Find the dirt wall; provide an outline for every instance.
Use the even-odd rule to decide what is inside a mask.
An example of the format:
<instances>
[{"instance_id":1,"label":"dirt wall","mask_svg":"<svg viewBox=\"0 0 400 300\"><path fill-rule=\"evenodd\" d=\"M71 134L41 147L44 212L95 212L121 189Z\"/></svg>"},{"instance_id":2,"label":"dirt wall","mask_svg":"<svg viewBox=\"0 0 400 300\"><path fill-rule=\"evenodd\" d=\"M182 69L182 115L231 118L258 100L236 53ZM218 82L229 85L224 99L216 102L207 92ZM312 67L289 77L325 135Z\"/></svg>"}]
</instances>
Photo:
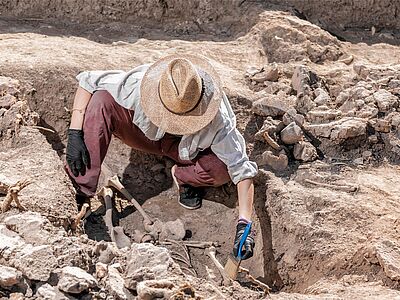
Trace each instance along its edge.
<instances>
[{"instance_id":1,"label":"dirt wall","mask_svg":"<svg viewBox=\"0 0 400 300\"><path fill-rule=\"evenodd\" d=\"M52 1L38 0L23 0L19 1L9 0L0 0L0 15L7 16L38 18L56 18L63 21L72 21L81 23L114 22L120 22L136 24L140 27L155 28L161 28L167 31L173 31L180 34L200 32L205 33L214 33L219 35L230 34L244 29L244 27L251 26L256 20L258 4L245 2L240 0L222 0L217 2L212 0L135 0L131 1L109 0L56 0Z\"/></svg>"},{"instance_id":2,"label":"dirt wall","mask_svg":"<svg viewBox=\"0 0 400 300\"><path fill-rule=\"evenodd\" d=\"M384 28L389 30L400 29L400 2L391 0L310 0L306 1L302 0L267 0L266 2L282 5L289 5L294 7L310 21L328 29L365 28L370 28L374 26L378 29Z\"/></svg>"},{"instance_id":3,"label":"dirt wall","mask_svg":"<svg viewBox=\"0 0 400 300\"><path fill-rule=\"evenodd\" d=\"M264 9L277 6L282 10L296 10L307 19L329 30L352 28L370 28L374 26L378 29L400 30L400 2L389 0L311 0L307 1L299 0L222 0L218 1L208 0L135 0L131 1L109 0L65 0L23 0L19 1L9 0L0 0L0 15L5 16L39 18L53 18L63 21L72 21L81 23L112 22L124 22L152 28L158 28L179 33L192 33L197 32L224 35L234 35L248 30L257 20L258 13Z\"/></svg>"}]
</instances>

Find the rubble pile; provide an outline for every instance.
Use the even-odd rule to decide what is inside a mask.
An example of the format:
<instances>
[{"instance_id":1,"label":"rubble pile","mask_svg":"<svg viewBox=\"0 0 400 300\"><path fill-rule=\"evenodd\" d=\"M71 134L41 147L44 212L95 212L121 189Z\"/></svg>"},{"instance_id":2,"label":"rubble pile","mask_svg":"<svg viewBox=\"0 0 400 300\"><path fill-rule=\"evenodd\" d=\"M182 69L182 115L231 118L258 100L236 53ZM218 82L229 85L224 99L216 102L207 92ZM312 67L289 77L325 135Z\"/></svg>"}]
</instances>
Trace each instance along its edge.
<instances>
[{"instance_id":1,"label":"rubble pile","mask_svg":"<svg viewBox=\"0 0 400 300\"><path fill-rule=\"evenodd\" d=\"M265 142L267 147L260 159L260 163L268 166L277 171L286 171L291 158L303 162L310 162L325 154L343 159L353 159L357 163L374 160L380 161L384 155L389 158L398 157L399 152L400 96L400 66L387 66L373 67L354 63L352 80L340 86L335 85L335 80L331 78L324 78L318 75L305 65L293 65L290 73L287 67L273 63L261 68L253 67L247 70L245 77L250 87L262 96L260 100L255 101L252 106L253 113L265 118L263 126L255 136L256 140ZM351 154L348 150L355 150Z\"/></svg>"},{"instance_id":2,"label":"rubble pile","mask_svg":"<svg viewBox=\"0 0 400 300\"><path fill-rule=\"evenodd\" d=\"M242 296L245 291L245 299L260 299L263 293L248 291L238 285L223 289L211 281L205 282L201 279L186 275L172 258L168 249L148 243L135 244L119 249L115 243L102 241L98 242L91 240L85 235L74 236L70 234L61 227L56 227L46 218L37 213L29 211L7 217L0 224L0 296L18 299L131 299L137 297L141 299L202 299L215 294L227 296L234 291Z\"/></svg>"},{"instance_id":3,"label":"rubble pile","mask_svg":"<svg viewBox=\"0 0 400 300\"><path fill-rule=\"evenodd\" d=\"M19 81L8 77L0 76L0 141L9 140L16 134L21 126L36 126L39 121L39 116L36 112L32 112L29 108L27 101L21 93Z\"/></svg>"}]
</instances>

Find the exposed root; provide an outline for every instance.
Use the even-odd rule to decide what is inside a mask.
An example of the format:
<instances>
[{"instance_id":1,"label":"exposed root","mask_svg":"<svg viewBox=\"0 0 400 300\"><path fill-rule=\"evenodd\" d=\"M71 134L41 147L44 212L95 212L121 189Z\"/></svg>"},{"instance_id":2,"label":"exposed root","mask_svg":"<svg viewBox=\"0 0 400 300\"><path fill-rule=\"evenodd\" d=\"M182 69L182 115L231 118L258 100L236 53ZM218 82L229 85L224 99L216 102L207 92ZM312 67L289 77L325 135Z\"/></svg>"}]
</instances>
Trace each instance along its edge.
<instances>
[{"instance_id":1,"label":"exposed root","mask_svg":"<svg viewBox=\"0 0 400 300\"><path fill-rule=\"evenodd\" d=\"M84 203L80 211L76 216L75 219L72 224L71 227L72 230L75 231L79 225L81 220L85 216L87 211L89 207L89 205L88 203Z\"/></svg>"},{"instance_id":2,"label":"exposed root","mask_svg":"<svg viewBox=\"0 0 400 300\"><path fill-rule=\"evenodd\" d=\"M19 210L26 210L20 202L18 197L18 193L24 188L30 184L32 182L28 179L24 179L26 180L21 180L16 183L12 185L8 185L4 183L0 183L0 192L5 193L6 193L6 195L5 199L2 204L2 211L3 213L9 210L13 201L14 201L16 205Z\"/></svg>"},{"instance_id":3,"label":"exposed root","mask_svg":"<svg viewBox=\"0 0 400 300\"><path fill-rule=\"evenodd\" d=\"M269 294L269 293L271 290L271 288L267 285L256 279L251 275L250 274L249 270L242 267L239 267L239 273L244 273L247 280L248 280L260 288L264 291L265 295Z\"/></svg>"}]
</instances>

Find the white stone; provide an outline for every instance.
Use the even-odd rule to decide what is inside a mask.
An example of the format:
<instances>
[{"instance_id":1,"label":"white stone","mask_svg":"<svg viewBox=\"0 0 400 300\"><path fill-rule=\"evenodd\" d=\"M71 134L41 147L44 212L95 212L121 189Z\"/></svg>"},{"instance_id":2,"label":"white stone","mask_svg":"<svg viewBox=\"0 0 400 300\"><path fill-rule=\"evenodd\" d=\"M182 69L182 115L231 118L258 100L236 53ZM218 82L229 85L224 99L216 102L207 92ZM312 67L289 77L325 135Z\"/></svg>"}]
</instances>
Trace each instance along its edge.
<instances>
[{"instance_id":1,"label":"white stone","mask_svg":"<svg viewBox=\"0 0 400 300\"><path fill-rule=\"evenodd\" d=\"M380 112L386 112L390 111L393 107L397 105L398 101L397 97L388 91L383 89L379 90L373 94L374 98L375 98L376 104Z\"/></svg>"},{"instance_id":2,"label":"white stone","mask_svg":"<svg viewBox=\"0 0 400 300\"><path fill-rule=\"evenodd\" d=\"M313 124L305 126L307 131L308 130L314 135L318 137L329 138L335 143L340 143L350 138L361 136L366 134L366 120L359 118L354 118L346 117L339 120L324 124Z\"/></svg>"},{"instance_id":3,"label":"white stone","mask_svg":"<svg viewBox=\"0 0 400 300\"><path fill-rule=\"evenodd\" d=\"M16 232L23 237L26 242L35 245L41 245L46 244L50 237L50 233L43 228L51 225L47 218L43 217L38 213L29 211L22 214L15 215L7 217L4 222L8 228Z\"/></svg>"},{"instance_id":4,"label":"white stone","mask_svg":"<svg viewBox=\"0 0 400 300\"><path fill-rule=\"evenodd\" d=\"M0 266L0 287L6 288L14 286L20 284L23 279L22 277L22 273L19 271L17 269L1 265Z\"/></svg>"},{"instance_id":5,"label":"white stone","mask_svg":"<svg viewBox=\"0 0 400 300\"><path fill-rule=\"evenodd\" d=\"M276 95L271 94L265 97L254 102L253 101L252 110L255 114L262 116L273 116L271 117L279 116L283 116L286 112L288 110L294 106L296 102L296 96L289 96L285 94L279 93Z\"/></svg>"},{"instance_id":6,"label":"white stone","mask_svg":"<svg viewBox=\"0 0 400 300\"><path fill-rule=\"evenodd\" d=\"M375 244L376 254L378 260L385 272L388 277L396 281L400 280L400 247L394 241L386 240Z\"/></svg>"},{"instance_id":7,"label":"white stone","mask_svg":"<svg viewBox=\"0 0 400 300\"><path fill-rule=\"evenodd\" d=\"M126 270L125 274L128 275L132 273L136 270L142 267L146 267L150 269L156 276L162 277L168 275L168 271L174 264L174 263L167 249L163 248L157 247L149 243L143 243L139 244L133 243L128 254L128 261Z\"/></svg>"},{"instance_id":8,"label":"white stone","mask_svg":"<svg viewBox=\"0 0 400 300\"><path fill-rule=\"evenodd\" d=\"M184 224L182 220L178 218L174 221L169 221L164 223L162 231L160 235L160 239L163 240L170 239L177 240L181 240L185 237L186 231Z\"/></svg>"},{"instance_id":9,"label":"white stone","mask_svg":"<svg viewBox=\"0 0 400 300\"><path fill-rule=\"evenodd\" d=\"M12 231L8 229L4 225L0 225L0 254L1 252L3 258L7 260L9 260L11 255L19 249L21 249L25 246L25 242L24 241L19 235Z\"/></svg>"},{"instance_id":10,"label":"white stone","mask_svg":"<svg viewBox=\"0 0 400 300\"><path fill-rule=\"evenodd\" d=\"M116 268L112 267L111 266L108 270L108 278L106 282L109 290L110 291L112 296L117 300L126 300L133 299L134 297L124 285L124 280L120 273Z\"/></svg>"},{"instance_id":11,"label":"white stone","mask_svg":"<svg viewBox=\"0 0 400 300\"><path fill-rule=\"evenodd\" d=\"M76 298L69 295L65 295L65 294L58 290L58 288L54 287L47 283L43 285L42 285L37 291L36 295L37 299L48 300L72 300L76 299Z\"/></svg>"},{"instance_id":12,"label":"white stone","mask_svg":"<svg viewBox=\"0 0 400 300\"><path fill-rule=\"evenodd\" d=\"M53 252L52 248L48 245L36 246L32 246L31 244L27 244L21 251L16 254L12 261L13 265L19 270L28 278L32 280L45 281L49 279L51 271L55 269L57 265L57 260Z\"/></svg>"},{"instance_id":13,"label":"white stone","mask_svg":"<svg viewBox=\"0 0 400 300\"><path fill-rule=\"evenodd\" d=\"M321 88L317 88L314 92L316 94L316 98L314 99L314 103L319 106L328 104L331 100L330 96L329 95L325 90Z\"/></svg>"},{"instance_id":14,"label":"white stone","mask_svg":"<svg viewBox=\"0 0 400 300\"><path fill-rule=\"evenodd\" d=\"M97 280L91 275L82 269L77 267L71 267L67 266L69 267L64 267L61 271L61 275L60 279L58 283L58 288L62 291L68 293L74 294L78 294L91 288L95 287L97 284Z\"/></svg>"},{"instance_id":15,"label":"white stone","mask_svg":"<svg viewBox=\"0 0 400 300\"><path fill-rule=\"evenodd\" d=\"M107 264L105 264L101 262L97 262L96 265L96 277L99 279L101 279L107 276L108 272L108 268Z\"/></svg>"}]
</instances>

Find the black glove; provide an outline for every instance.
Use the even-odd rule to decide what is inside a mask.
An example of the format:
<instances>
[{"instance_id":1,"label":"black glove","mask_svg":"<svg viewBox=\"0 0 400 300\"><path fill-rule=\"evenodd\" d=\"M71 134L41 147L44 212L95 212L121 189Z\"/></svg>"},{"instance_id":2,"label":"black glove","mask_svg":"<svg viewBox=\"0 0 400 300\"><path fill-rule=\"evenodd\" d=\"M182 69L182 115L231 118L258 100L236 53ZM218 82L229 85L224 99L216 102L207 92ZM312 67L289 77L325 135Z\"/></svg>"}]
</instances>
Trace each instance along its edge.
<instances>
[{"instance_id":1,"label":"black glove","mask_svg":"<svg viewBox=\"0 0 400 300\"><path fill-rule=\"evenodd\" d=\"M68 129L68 141L66 151L66 159L69 166L74 176L76 177L80 174L83 176L86 172L86 168L90 168L90 159L88 151L84 142L83 134L83 130L72 129Z\"/></svg>"},{"instance_id":2,"label":"black glove","mask_svg":"<svg viewBox=\"0 0 400 300\"><path fill-rule=\"evenodd\" d=\"M243 245L241 253L242 257L242 260L245 260L253 256L253 249L255 245L254 239L251 232L250 233L247 237ZM234 256L238 258L238 253L239 249L240 241L247 225L246 223L238 223L236 227L236 234L234 242L233 251Z\"/></svg>"}]
</instances>

